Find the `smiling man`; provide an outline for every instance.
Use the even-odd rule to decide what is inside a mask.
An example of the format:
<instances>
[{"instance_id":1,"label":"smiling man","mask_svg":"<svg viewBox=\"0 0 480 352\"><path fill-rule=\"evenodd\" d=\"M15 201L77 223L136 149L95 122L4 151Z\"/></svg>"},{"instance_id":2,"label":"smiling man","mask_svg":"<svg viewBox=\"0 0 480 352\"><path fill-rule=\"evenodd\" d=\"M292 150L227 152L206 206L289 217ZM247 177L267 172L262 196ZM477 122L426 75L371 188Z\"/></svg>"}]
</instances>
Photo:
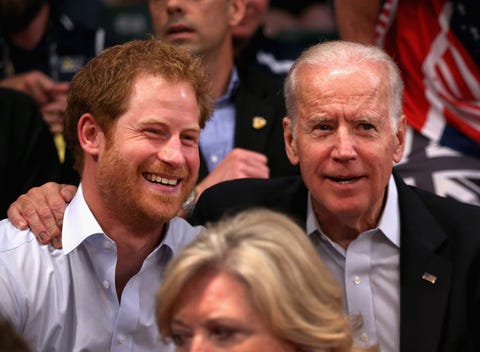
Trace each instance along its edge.
<instances>
[{"instance_id":1,"label":"smiling man","mask_svg":"<svg viewBox=\"0 0 480 352\"><path fill-rule=\"evenodd\" d=\"M196 183L199 165L198 143L200 132L211 112L212 103L208 93L208 82L200 63L187 52L156 40L128 42L108 49L92 60L74 76L69 94L65 135L75 154L76 166L81 176L79 192L66 208L63 231L63 250L57 250L50 246L40 246L30 231L18 231L6 219L0 223L0 311L21 333L34 351L114 351L118 350L147 351L170 350L160 342L154 318L154 293L160 282L162 269L170 257L197 235L199 228L192 227L181 218L173 218Z\"/></svg>"}]
</instances>

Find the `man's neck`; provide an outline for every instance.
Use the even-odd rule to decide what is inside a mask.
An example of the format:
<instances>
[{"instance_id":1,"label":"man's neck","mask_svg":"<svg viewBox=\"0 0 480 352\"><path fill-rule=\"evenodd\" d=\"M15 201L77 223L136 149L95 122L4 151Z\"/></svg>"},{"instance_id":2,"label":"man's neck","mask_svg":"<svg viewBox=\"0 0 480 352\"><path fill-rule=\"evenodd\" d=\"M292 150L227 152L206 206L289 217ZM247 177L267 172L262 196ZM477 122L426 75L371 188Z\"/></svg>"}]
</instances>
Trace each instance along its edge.
<instances>
[{"instance_id":1,"label":"man's neck","mask_svg":"<svg viewBox=\"0 0 480 352\"><path fill-rule=\"evenodd\" d=\"M126 213L117 208L113 208L96 192L89 192L89 178L82 178L82 182L84 186L84 197L93 214L106 235L114 241L117 249L116 280L117 293L120 301L122 291L129 279L139 271L148 255L161 243L165 234L166 225L166 221L152 219L140 218L140 216L134 217L128 209Z\"/></svg>"},{"instance_id":2,"label":"man's neck","mask_svg":"<svg viewBox=\"0 0 480 352\"><path fill-rule=\"evenodd\" d=\"M324 212L314 212L324 234L328 236L331 240L339 244L342 248L347 249L350 243L356 239L360 234L376 227L378 223L379 215L370 219L354 217L339 217L335 215L329 215Z\"/></svg>"},{"instance_id":3,"label":"man's neck","mask_svg":"<svg viewBox=\"0 0 480 352\"><path fill-rule=\"evenodd\" d=\"M225 47L220 53L212 54L204 54L201 58L207 73L210 79L213 97L217 99L224 95L227 91L234 65L233 54L233 48L231 44Z\"/></svg>"},{"instance_id":4,"label":"man's neck","mask_svg":"<svg viewBox=\"0 0 480 352\"><path fill-rule=\"evenodd\" d=\"M119 301L120 301L123 290L127 283L133 276L139 272L145 260L160 243L164 236L163 231L161 231L159 236L150 236L146 237L132 236L121 236L121 239L112 239L115 241L117 249L117 260L115 276L116 289Z\"/></svg>"}]
</instances>

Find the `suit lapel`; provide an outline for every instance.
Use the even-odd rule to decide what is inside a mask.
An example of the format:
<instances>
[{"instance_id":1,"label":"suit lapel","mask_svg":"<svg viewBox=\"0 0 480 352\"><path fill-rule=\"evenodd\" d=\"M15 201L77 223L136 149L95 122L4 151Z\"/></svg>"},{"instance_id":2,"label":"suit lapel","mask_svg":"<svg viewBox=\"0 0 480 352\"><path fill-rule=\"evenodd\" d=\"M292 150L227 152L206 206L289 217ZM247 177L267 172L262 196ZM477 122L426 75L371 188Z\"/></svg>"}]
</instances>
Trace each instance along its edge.
<instances>
[{"instance_id":1,"label":"suit lapel","mask_svg":"<svg viewBox=\"0 0 480 352\"><path fill-rule=\"evenodd\" d=\"M243 80L252 80L252 76L248 79L241 74L237 90L233 95L235 111L235 119L234 146L258 152L265 153L266 147L269 142L269 137L274 127L276 113L275 108L269 99L267 92L253 94ZM205 158L200 150L199 182L209 174Z\"/></svg>"},{"instance_id":2,"label":"suit lapel","mask_svg":"<svg viewBox=\"0 0 480 352\"><path fill-rule=\"evenodd\" d=\"M253 95L240 81L238 91L235 97L235 108L236 112L235 121L236 124L234 146L243 148L259 152L264 152L271 131L273 127L273 122L274 115L271 104L260 97Z\"/></svg>"},{"instance_id":3,"label":"suit lapel","mask_svg":"<svg viewBox=\"0 0 480 352\"><path fill-rule=\"evenodd\" d=\"M447 238L442 229L437 222L423 205L422 200L400 180L396 178L399 197L401 224L401 245L400 268L401 294L401 317L400 348L401 352L423 351L438 351L442 327L447 307L452 275L451 263L445 256L441 256L447 244Z\"/></svg>"},{"instance_id":4,"label":"suit lapel","mask_svg":"<svg viewBox=\"0 0 480 352\"><path fill-rule=\"evenodd\" d=\"M209 173L207 164L204 156L202 152L199 147L200 167L199 165L198 179L197 183L198 182L202 181Z\"/></svg>"}]
</instances>

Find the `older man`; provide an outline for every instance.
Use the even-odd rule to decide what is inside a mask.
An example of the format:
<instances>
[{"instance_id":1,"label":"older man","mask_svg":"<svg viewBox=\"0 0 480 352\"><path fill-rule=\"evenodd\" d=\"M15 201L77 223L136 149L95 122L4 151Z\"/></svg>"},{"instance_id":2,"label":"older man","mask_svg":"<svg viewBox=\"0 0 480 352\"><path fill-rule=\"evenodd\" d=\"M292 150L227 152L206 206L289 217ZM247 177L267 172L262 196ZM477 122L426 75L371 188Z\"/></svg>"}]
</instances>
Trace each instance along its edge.
<instances>
[{"instance_id":1,"label":"older man","mask_svg":"<svg viewBox=\"0 0 480 352\"><path fill-rule=\"evenodd\" d=\"M282 178L275 180L240 180L224 183L207 190L199 200L194 217L199 223L215 220L224 213L252 206L264 206L283 211L297 218L304 226L325 262L344 289L347 312L361 320L356 336L357 345L368 346L378 344L382 351L479 351L480 345L474 334L480 329L480 239L478 235L480 208L437 196L406 185L392 170L393 164L401 160L405 143L406 122L402 112L402 84L397 68L391 59L380 49L347 42L331 42L312 47L299 58L289 73L285 86L288 116L284 121L287 154L291 162L300 165L302 177Z\"/></svg>"}]
</instances>

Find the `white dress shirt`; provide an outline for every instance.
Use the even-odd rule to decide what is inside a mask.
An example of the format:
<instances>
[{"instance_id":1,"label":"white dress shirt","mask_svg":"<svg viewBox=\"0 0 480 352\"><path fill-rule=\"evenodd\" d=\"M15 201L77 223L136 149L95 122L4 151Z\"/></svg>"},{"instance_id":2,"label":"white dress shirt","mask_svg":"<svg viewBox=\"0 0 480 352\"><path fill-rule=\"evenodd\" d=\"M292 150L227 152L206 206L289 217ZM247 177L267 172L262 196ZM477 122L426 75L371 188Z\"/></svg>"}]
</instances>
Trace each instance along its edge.
<instances>
[{"instance_id":1,"label":"white dress shirt","mask_svg":"<svg viewBox=\"0 0 480 352\"><path fill-rule=\"evenodd\" d=\"M30 230L20 231L7 220L0 221L0 310L14 325L26 339L33 351L173 351L173 346L161 343L155 320L155 293L161 282L161 272L170 258L197 235L202 227L193 227L181 218L175 218L169 223L167 232L161 244L147 257L138 273L129 280L123 291L120 304L115 290L115 273L117 254L115 243L105 235L86 204L81 187L66 209L62 233L63 249L55 249L50 245L40 245Z\"/></svg>"},{"instance_id":2,"label":"white dress shirt","mask_svg":"<svg viewBox=\"0 0 480 352\"><path fill-rule=\"evenodd\" d=\"M392 175L389 182L387 200L377 228L361 233L355 240L351 242L346 250L326 236L322 231L314 215L310 195L308 199L307 222L306 228L320 256L330 271L337 280L344 291L345 309L348 314L361 324L354 333L354 339L357 346L366 347L377 344L382 352L399 352L400 320L400 271L399 267L400 253L400 226L397 189Z\"/></svg>"}]
</instances>

